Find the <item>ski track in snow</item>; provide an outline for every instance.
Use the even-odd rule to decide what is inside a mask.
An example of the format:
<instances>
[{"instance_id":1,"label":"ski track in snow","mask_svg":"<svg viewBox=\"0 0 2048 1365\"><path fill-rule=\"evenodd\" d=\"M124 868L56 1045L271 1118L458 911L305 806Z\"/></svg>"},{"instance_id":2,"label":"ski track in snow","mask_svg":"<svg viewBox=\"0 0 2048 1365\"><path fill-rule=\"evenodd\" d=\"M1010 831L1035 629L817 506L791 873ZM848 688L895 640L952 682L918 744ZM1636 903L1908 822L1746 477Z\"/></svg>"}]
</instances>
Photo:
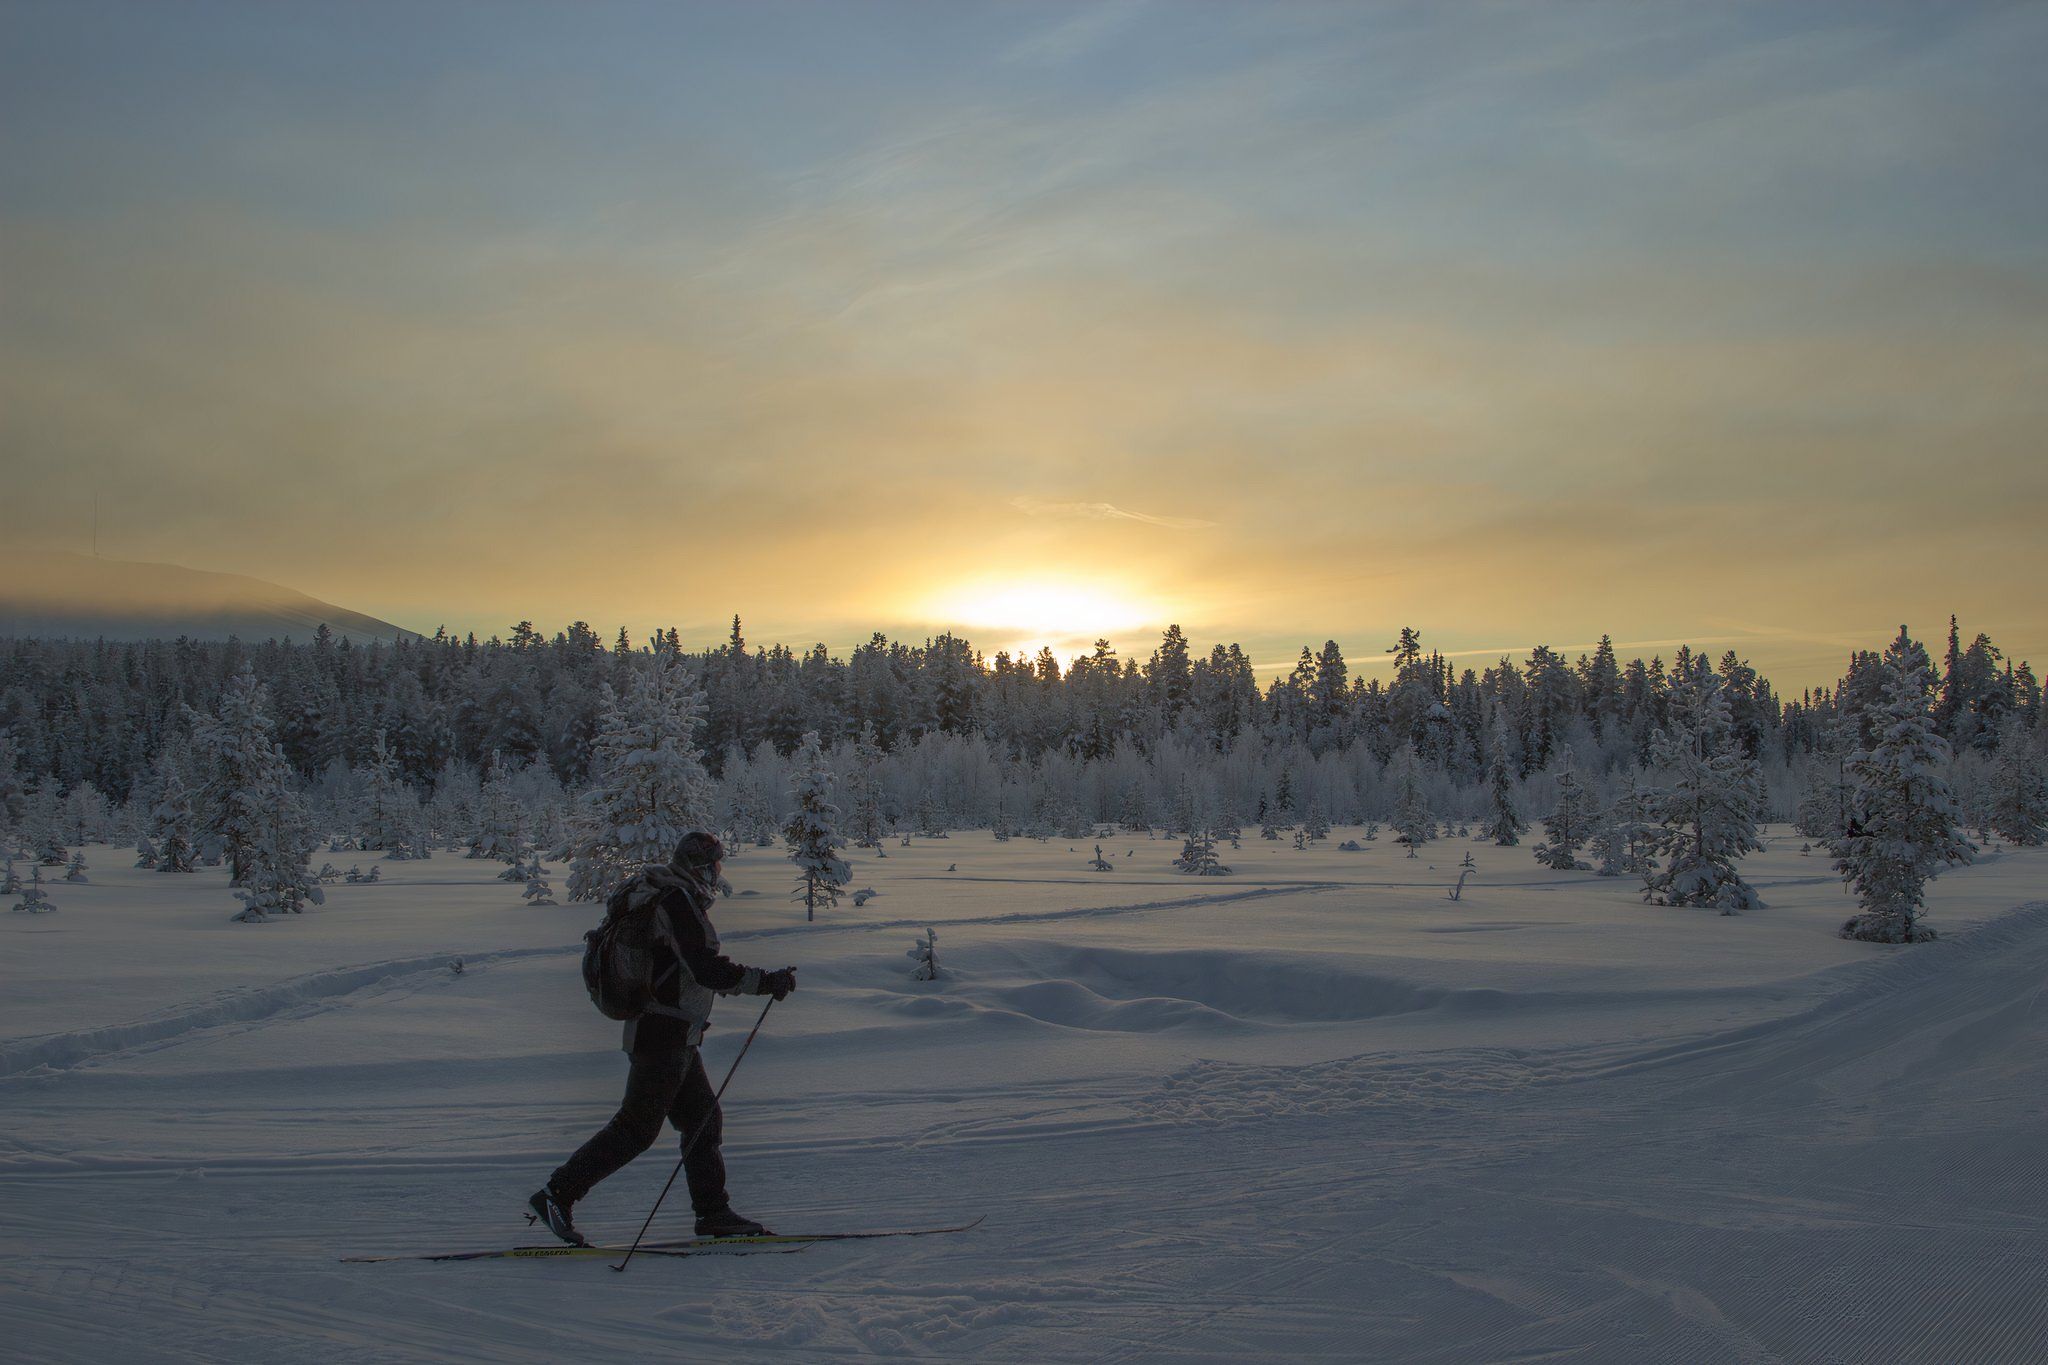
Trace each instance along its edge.
<instances>
[{"instance_id":1,"label":"ski track in snow","mask_svg":"<svg viewBox=\"0 0 2048 1365\"><path fill-rule=\"evenodd\" d=\"M2032 901L1934 944L1874 952L1765 1021L1585 1046L1488 1045L1371 1052L1298 1063L1197 1058L1157 1073L1019 1083L991 1073L890 1092L751 1093L735 1105L729 1147L742 1206L798 1210L805 1230L991 1213L976 1232L911 1244L845 1244L808 1255L640 1267L620 1278L594 1263L337 1266L342 1252L521 1237L514 1214L528 1178L559 1158L559 1133L600 1115L496 1082L497 1104L464 1093L417 1115L494 1142L489 1151L380 1149L374 1122L341 1094L266 1115L257 1096L195 1101L194 1122L315 1124L319 1151L69 1157L17 1129L0 1164L0 1243L34 1255L0 1255L0 1336L45 1360L561 1361L717 1354L723 1359L908 1358L1007 1361L1468 1361L2017 1362L2048 1359L2048 1183L2038 1150L2048 1112L2048 902ZM132 1023L0 1045L0 1105L47 1085L95 1085L94 1064L240 1028L290 1028L347 1006L381 1014L448 974L445 952L322 971L165 1010ZM1079 950L1055 988L975 986L973 1008L1149 1029L1322 1018L1318 1001L1205 985L1206 956L1165 942L1148 968L1125 949ZM954 924L1031 925L1211 906L1337 886L1312 882L1118 906L998 915ZM598 1231L637 1221L668 1168L663 1145L585 1206ZM1459 1018L1496 1010L1498 992L1438 989L1421 1003ZM906 920L733 932L728 940L923 926ZM572 945L461 954L472 969L577 950ZM857 1125L840 1133L815 1111L837 1108ZM1391 995L1344 1018L1370 1021Z\"/></svg>"},{"instance_id":2,"label":"ski track in snow","mask_svg":"<svg viewBox=\"0 0 2048 1365\"><path fill-rule=\"evenodd\" d=\"M73 1032L32 1036L0 1045L0 1079L67 1069L119 1054L172 1044L190 1035L226 1025L253 1025L320 1006L332 1006L359 992L403 986L407 978L448 977L451 962L460 959L468 970L527 957L581 954L581 943L567 946L468 952L448 952L364 964L303 975L271 985L218 993L201 1001L164 1010L134 1021ZM948 921L949 927L998 926L1105 917L1206 906L1332 889L1337 883L1310 883L1120 905L1005 914ZM854 933L923 928L927 921L906 919L832 924L808 924L731 932L722 936L729 943L799 934Z\"/></svg>"}]
</instances>

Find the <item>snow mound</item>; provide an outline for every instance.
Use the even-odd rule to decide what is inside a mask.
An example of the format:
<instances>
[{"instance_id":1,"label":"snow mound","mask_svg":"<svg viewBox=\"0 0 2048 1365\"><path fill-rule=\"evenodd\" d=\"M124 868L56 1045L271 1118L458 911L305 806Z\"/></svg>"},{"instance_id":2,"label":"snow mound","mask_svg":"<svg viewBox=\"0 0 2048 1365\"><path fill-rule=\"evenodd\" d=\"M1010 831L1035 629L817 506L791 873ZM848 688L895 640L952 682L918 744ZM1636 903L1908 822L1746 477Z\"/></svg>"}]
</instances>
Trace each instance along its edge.
<instances>
[{"instance_id":1,"label":"snow mound","mask_svg":"<svg viewBox=\"0 0 2048 1365\"><path fill-rule=\"evenodd\" d=\"M1429 1009L1454 994L1444 988L1347 967L1343 962L1218 948L1151 951L1046 945L1017 955L1016 967L1037 978L1014 984L979 984L969 977L967 994L975 1000L1062 1027L1123 1032L1148 1032L1196 1026L1223 1027L1353 1021Z\"/></svg>"}]
</instances>

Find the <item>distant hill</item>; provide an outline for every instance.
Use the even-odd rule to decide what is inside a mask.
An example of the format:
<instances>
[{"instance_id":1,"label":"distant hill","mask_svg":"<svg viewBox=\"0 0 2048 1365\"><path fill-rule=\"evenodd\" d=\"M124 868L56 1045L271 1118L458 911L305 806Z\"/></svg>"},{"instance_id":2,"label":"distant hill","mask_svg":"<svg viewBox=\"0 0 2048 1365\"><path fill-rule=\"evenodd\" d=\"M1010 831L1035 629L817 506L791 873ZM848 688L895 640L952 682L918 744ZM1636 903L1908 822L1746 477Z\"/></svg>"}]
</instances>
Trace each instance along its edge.
<instances>
[{"instance_id":1,"label":"distant hill","mask_svg":"<svg viewBox=\"0 0 2048 1365\"><path fill-rule=\"evenodd\" d=\"M232 636L248 641L288 637L300 642L309 641L320 624L355 642L393 641L416 633L254 577L194 570L175 565L114 560L58 551L32 553L0 548L0 636L126 640L190 638L221 641Z\"/></svg>"}]
</instances>

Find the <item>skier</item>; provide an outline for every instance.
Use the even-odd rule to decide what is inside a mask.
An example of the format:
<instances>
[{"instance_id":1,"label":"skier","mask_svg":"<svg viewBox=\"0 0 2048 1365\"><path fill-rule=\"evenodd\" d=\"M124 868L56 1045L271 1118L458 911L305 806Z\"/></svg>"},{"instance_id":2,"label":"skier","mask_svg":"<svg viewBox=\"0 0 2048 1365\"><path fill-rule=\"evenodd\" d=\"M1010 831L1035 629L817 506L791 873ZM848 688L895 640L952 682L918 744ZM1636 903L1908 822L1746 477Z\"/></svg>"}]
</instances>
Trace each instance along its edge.
<instances>
[{"instance_id":1,"label":"skier","mask_svg":"<svg viewBox=\"0 0 2048 1365\"><path fill-rule=\"evenodd\" d=\"M656 1001L681 1011L680 1016L649 1014L625 1022L623 1048L631 1058L625 1096L615 1116L556 1170L528 1202L533 1215L566 1243L589 1245L572 1223L571 1209L600 1181L622 1168L655 1143L665 1116L683 1137L686 1181L696 1215L696 1235L714 1237L762 1235L768 1230L730 1207L721 1148L722 1115L698 1051L715 995L771 995L779 1002L796 988L794 967L771 972L740 965L723 956L709 918L726 851L715 836L695 831L682 838L669 864L650 866L630 893L657 896L656 911L666 926L666 942L657 941L651 976Z\"/></svg>"}]
</instances>

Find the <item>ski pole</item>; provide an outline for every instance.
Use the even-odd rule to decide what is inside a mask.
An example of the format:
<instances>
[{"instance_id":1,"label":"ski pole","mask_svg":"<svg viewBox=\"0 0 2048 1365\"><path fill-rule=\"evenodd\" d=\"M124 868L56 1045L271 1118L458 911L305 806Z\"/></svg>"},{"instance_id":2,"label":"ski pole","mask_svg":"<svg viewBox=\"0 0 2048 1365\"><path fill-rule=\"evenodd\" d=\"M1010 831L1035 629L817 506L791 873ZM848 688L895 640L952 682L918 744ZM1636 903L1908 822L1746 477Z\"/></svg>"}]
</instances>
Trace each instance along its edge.
<instances>
[{"instance_id":1,"label":"ski pole","mask_svg":"<svg viewBox=\"0 0 2048 1365\"><path fill-rule=\"evenodd\" d=\"M699 1124L684 1145L677 1162L648 1216L624 1259L610 1269L621 1273L626 1269L643 1238L697 1142L709 1125L708 1121ZM717 1107L746 1053L776 1000L771 996L765 1005L714 1096L713 1109Z\"/></svg>"}]
</instances>

